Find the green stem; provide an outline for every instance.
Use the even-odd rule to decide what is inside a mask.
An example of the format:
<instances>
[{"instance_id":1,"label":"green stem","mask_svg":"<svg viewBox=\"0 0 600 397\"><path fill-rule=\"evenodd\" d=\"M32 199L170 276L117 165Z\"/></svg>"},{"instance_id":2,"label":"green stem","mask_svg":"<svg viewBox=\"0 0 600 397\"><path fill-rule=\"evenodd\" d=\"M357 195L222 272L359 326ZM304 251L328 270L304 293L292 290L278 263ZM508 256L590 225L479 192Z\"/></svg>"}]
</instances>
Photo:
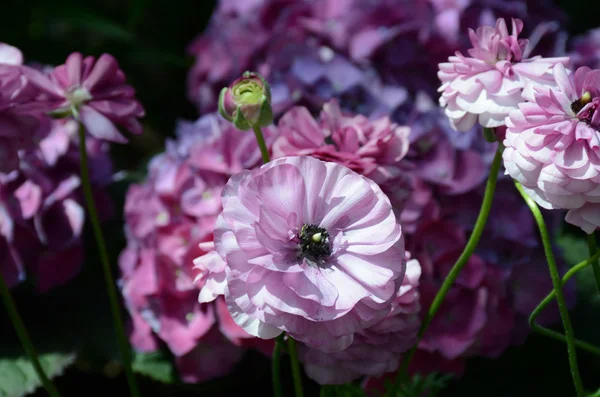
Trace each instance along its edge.
<instances>
[{"instance_id":1,"label":"green stem","mask_svg":"<svg viewBox=\"0 0 600 397\"><path fill-rule=\"evenodd\" d=\"M588 240L588 244L589 252L590 256L593 256L597 251L597 246L595 234L592 233L587 236ZM593 272L595 280L598 293L600 294L600 264L596 260L592 265Z\"/></svg>"},{"instance_id":2,"label":"green stem","mask_svg":"<svg viewBox=\"0 0 600 397\"><path fill-rule=\"evenodd\" d=\"M300 367L297 353L296 342L293 338L288 335L288 351L290 358L295 394L296 397L303 397L303 391L302 380L300 371Z\"/></svg>"},{"instance_id":3,"label":"green stem","mask_svg":"<svg viewBox=\"0 0 600 397\"><path fill-rule=\"evenodd\" d=\"M483 135L486 140L486 141L491 143L497 141L497 139L495 133L494 128L488 128L484 127L483 130Z\"/></svg>"},{"instance_id":4,"label":"green stem","mask_svg":"<svg viewBox=\"0 0 600 397\"><path fill-rule=\"evenodd\" d=\"M536 221L542 240L557 301L565 332L568 356L575 389L578 397L583 397L585 393L580 377L576 354L574 335L566 303L562 289L562 282L557 267L551 245L550 237L541 212L535 201L530 198L525 192L520 184L515 181L515 185L529 207Z\"/></svg>"},{"instance_id":5,"label":"green stem","mask_svg":"<svg viewBox=\"0 0 600 397\"><path fill-rule=\"evenodd\" d=\"M555 298L556 294L554 290L545 297L545 298L533 311L529 318L529 324L534 331L540 334L565 343L567 340L564 334L544 327L535 322L537 318L549 303ZM562 286L579 271L592 264L597 262L600 257L600 250L591 257L572 267L562 278ZM576 339L575 338L574 345L597 355L600 355L600 348L586 342Z\"/></svg>"},{"instance_id":6,"label":"green stem","mask_svg":"<svg viewBox=\"0 0 600 397\"><path fill-rule=\"evenodd\" d=\"M45 373L41 365L36 351L31 340L14 302L7 285L0 271L0 294L16 332L43 386L46 390L49 396L54 397L60 397L60 394Z\"/></svg>"},{"instance_id":7,"label":"green stem","mask_svg":"<svg viewBox=\"0 0 600 397\"><path fill-rule=\"evenodd\" d=\"M97 244L98 251L103 269L105 282L108 295L114 324L116 329L118 345L123 362L129 386L131 397L140 397L131 363L131 359L129 347L121 315L118 296L111 270L109 259L103 234L97 212L90 182L88 160L86 146L86 135L84 125L79 122L79 142L82 185L89 216Z\"/></svg>"},{"instance_id":8,"label":"green stem","mask_svg":"<svg viewBox=\"0 0 600 397\"><path fill-rule=\"evenodd\" d=\"M275 341L275 345L272 358L272 377L273 393L274 397L282 397L283 395L281 380L280 371L280 361L284 335L283 333L277 337Z\"/></svg>"},{"instance_id":9,"label":"green stem","mask_svg":"<svg viewBox=\"0 0 600 397\"><path fill-rule=\"evenodd\" d=\"M478 244L487 221L491 208L498 175L502 160L502 146L500 145L497 150L492 164L488 178L481 208L472 233L460 257L450 271L436 295L423 322L419 331L417 341L406 355L401 364L396 376L391 395L395 396L411 361L426 330L442 305L444 299L463 268L475 250Z\"/></svg>"},{"instance_id":10,"label":"green stem","mask_svg":"<svg viewBox=\"0 0 600 397\"><path fill-rule=\"evenodd\" d=\"M253 126L253 130L258 144L261 152L262 158L263 163L267 164L270 160L269 152L265 143L264 137L261 130L259 126Z\"/></svg>"}]
</instances>

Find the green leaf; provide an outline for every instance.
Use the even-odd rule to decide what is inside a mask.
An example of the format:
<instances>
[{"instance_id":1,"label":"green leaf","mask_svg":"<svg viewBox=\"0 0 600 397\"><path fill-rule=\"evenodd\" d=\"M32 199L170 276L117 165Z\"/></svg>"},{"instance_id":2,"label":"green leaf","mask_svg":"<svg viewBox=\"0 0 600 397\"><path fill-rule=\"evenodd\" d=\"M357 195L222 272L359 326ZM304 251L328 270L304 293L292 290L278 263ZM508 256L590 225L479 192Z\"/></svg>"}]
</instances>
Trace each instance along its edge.
<instances>
[{"instance_id":1,"label":"green leaf","mask_svg":"<svg viewBox=\"0 0 600 397\"><path fill-rule=\"evenodd\" d=\"M26 395L33 392L36 388L42 386L39 378L28 358L21 354L13 354L3 347L0 351L0 397L18 397ZM66 367L72 364L75 360L75 353L55 352L50 352L39 355L41 364L47 375L51 378L61 375Z\"/></svg>"},{"instance_id":2,"label":"green leaf","mask_svg":"<svg viewBox=\"0 0 600 397\"><path fill-rule=\"evenodd\" d=\"M136 353L133 360L133 368L135 372L149 377L155 380L165 383L175 383L176 378L171 360L167 355L160 352L153 353Z\"/></svg>"}]
</instances>

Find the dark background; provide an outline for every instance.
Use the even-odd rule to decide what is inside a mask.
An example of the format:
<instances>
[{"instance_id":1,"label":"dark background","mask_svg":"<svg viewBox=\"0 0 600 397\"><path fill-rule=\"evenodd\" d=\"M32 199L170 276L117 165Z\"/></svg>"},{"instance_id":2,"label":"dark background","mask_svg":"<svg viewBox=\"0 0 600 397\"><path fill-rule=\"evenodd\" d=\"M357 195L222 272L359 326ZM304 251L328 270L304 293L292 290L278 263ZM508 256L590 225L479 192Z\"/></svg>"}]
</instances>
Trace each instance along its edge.
<instances>
[{"instance_id":1,"label":"dark background","mask_svg":"<svg viewBox=\"0 0 600 397\"><path fill-rule=\"evenodd\" d=\"M149 157L163 149L164 137L172 135L177 118L194 119L199 115L186 97L186 75L194 60L186 55L186 45L204 29L211 15L215 2L207 0L78 0L38 0L30 1L2 0L0 6L0 41L19 47L28 62L34 61L53 65L62 63L75 50L92 56L107 52L116 57L147 112L144 122L144 134L132 139L131 145L123 146L114 145L112 150L116 169L143 170ZM54 381L64 397L126 395L128 389L121 371L106 364L106 360L116 355L114 344L105 342L114 338L99 268L91 257L77 281L58 291L40 297L32 296L30 285L24 284L13 291L35 341L56 334L55 345L47 348L61 348L61 341L74 340L86 347L84 357ZM466 376L459 382L452 382L442 396L499 396L568 396L573 395L565 345L532 335L524 347L512 348L499 360L475 359L470 361ZM138 376L143 396L226 396L247 393L270 396L269 361L256 353L250 353L235 373L227 378L198 386L167 385L142 376ZM570 15L568 30L573 36L599 26L600 2L587 0L561 0L556 2ZM23 354L2 306L0 310L0 355ZM591 329L578 337L595 336L596 343L600 343L596 326L589 326L598 320L590 315L589 302L582 302L574 315L575 329ZM600 364L587 355L580 353L580 366L586 387L594 391L599 385ZM122 220L117 219L105 227L115 264L119 249L123 247ZM118 209L122 202L126 186L123 182L112 187ZM292 384L286 359L282 371L286 388ZM318 395L318 388L307 379L306 396ZM46 396L44 390L38 390L33 396ZM82 300L87 303L82 307L71 303ZM96 252L91 241L89 252Z\"/></svg>"}]
</instances>

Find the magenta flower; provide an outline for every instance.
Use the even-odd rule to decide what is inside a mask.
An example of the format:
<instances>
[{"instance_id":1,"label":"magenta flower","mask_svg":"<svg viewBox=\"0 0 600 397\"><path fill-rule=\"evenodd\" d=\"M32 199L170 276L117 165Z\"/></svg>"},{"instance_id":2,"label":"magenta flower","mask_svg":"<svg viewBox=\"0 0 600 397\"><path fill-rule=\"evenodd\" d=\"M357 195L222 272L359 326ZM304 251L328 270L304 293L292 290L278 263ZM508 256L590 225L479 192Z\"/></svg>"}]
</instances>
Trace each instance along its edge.
<instances>
[{"instance_id":1,"label":"magenta flower","mask_svg":"<svg viewBox=\"0 0 600 397\"><path fill-rule=\"evenodd\" d=\"M33 98L36 93L24 77L20 66L23 61L22 52L17 48L0 42L0 172L9 172L19 167L19 152L24 149L30 149L34 147L34 137L39 125L38 114L30 111L28 104Z\"/></svg>"},{"instance_id":2,"label":"magenta flower","mask_svg":"<svg viewBox=\"0 0 600 397\"><path fill-rule=\"evenodd\" d=\"M352 345L340 352L328 353L302 346L299 353L307 375L320 384L344 384L365 375L376 376L397 370L402 353L409 349L415 341L420 324L420 319L418 315L420 309L418 287L421 270L417 260L407 260L405 277L392 306L392 311L382 320L370 327L357 332Z\"/></svg>"},{"instance_id":3,"label":"magenta flower","mask_svg":"<svg viewBox=\"0 0 600 397\"><path fill-rule=\"evenodd\" d=\"M273 338L284 331L311 347L327 352L340 351L351 345L356 332L373 324L389 314L395 295L403 280L405 268L403 236L388 199L375 183L338 164L325 162L309 157L286 157L268 163L253 171L244 171L230 179L222 194L223 212L219 217L215 229L215 245L219 254L226 262L227 285L225 295L229 310L236 322L250 334L266 339Z\"/></svg>"},{"instance_id":4,"label":"magenta flower","mask_svg":"<svg viewBox=\"0 0 600 397\"><path fill-rule=\"evenodd\" d=\"M26 274L34 278L37 292L44 292L68 282L78 274L85 257L82 241L85 214L79 176L79 150L73 138L76 134L77 124L72 120L51 120L47 117L42 119L41 128L36 132L40 139L36 148L21 150L19 168L7 174L0 173L0 239L7 248L3 255L10 259L3 260L0 270L12 285L27 278ZM111 177L112 169L107 144L91 139L87 143L87 150L90 161L92 187L97 201L102 204L98 209L102 219L108 218L112 211L112 202L104 190Z\"/></svg>"},{"instance_id":5,"label":"magenta flower","mask_svg":"<svg viewBox=\"0 0 600 397\"><path fill-rule=\"evenodd\" d=\"M530 196L542 207L550 209L569 209L565 220L580 227L587 233L591 233L600 226L600 124L600 112L596 111L600 104L600 70L591 70L586 67L581 67L574 73L570 73L560 64L554 67L557 88L535 90L535 102L521 104L518 109L511 112L507 122L508 127L504 144L506 148L503 157L507 173L522 184Z\"/></svg>"},{"instance_id":6,"label":"magenta flower","mask_svg":"<svg viewBox=\"0 0 600 397\"><path fill-rule=\"evenodd\" d=\"M108 54L101 55L97 60L93 56L84 57L79 53L73 53L67 59L64 65L56 66L49 76L30 68L24 68L25 74L32 84L38 88L44 95L38 100L48 103L51 111L60 115L71 114L80 120L91 135L99 139L122 143L128 142L126 138L122 136L115 125L117 124L134 134L140 134L143 130L137 118L143 117L145 113L140 103L136 100L134 88L125 84L125 75L114 58Z\"/></svg>"},{"instance_id":7,"label":"magenta flower","mask_svg":"<svg viewBox=\"0 0 600 397\"><path fill-rule=\"evenodd\" d=\"M272 148L274 158L285 156L308 155L326 161L337 162L371 179L380 185L388 196L393 199L392 205L399 209L410 192L410 188L404 189L404 195L398 195L396 190L403 186L399 179L405 172L400 162L408 152L410 128L392 123L387 116L372 121L362 115L347 115L343 114L336 100L324 104L319 121L315 120L305 107L295 107L284 114L278 124L279 136L274 142Z\"/></svg>"},{"instance_id":8,"label":"magenta flower","mask_svg":"<svg viewBox=\"0 0 600 397\"><path fill-rule=\"evenodd\" d=\"M522 94L524 90L531 90L532 84L553 85L551 70L554 65L568 62L568 58L546 58L536 57L523 60L528 41L517 37L523 27L522 20L512 19L512 33L509 34L504 19L498 19L495 27L483 26L474 31L470 29L470 37L473 48L468 51L470 58L459 53L449 58L449 62L440 64L438 75L442 83L438 91L442 93L440 102L455 129L466 132L477 122L488 128L503 126L508 113L523 101Z\"/></svg>"}]
</instances>

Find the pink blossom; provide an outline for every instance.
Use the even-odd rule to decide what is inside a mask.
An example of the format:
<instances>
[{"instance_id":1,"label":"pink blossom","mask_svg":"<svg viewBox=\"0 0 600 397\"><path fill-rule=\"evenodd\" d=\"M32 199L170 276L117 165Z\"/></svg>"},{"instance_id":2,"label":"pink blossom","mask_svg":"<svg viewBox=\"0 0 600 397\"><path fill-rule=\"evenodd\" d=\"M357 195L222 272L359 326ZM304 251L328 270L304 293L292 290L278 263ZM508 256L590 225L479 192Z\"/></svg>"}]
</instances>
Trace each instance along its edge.
<instances>
[{"instance_id":1,"label":"pink blossom","mask_svg":"<svg viewBox=\"0 0 600 397\"><path fill-rule=\"evenodd\" d=\"M25 279L27 273L35 278L35 287L38 292L44 292L68 282L77 275L85 258L82 242L85 214L79 176L79 150L74 138L77 126L74 121L55 121L42 117L40 129L36 131L39 141L37 147L21 150L19 168L7 174L0 174L0 246L6 259L2 261L1 272L14 284ZM90 159L92 188L97 202L101 204L98 209L102 221L112 215L112 203L104 189L111 177L112 168L108 152L108 145L91 138L88 142L87 152Z\"/></svg>"},{"instance_id":2,"label":"pink blossom","mask_svg":"<svg viewBox=\"0 0 600 397\"><path fill-rule=\"evenodd\" d=\"M521 96L524 90L532 90L531 85L552 85L554 82L551 71L554 65L568 62L568 58L544 58L538 57L523 59L528 41L517 37L523 28L522 20L512 19L512 34L509 34L505 21L499 18L495 27L483 26L474 31L470 29L470 37L473 48L468 51L470 58L459 53L449 58L449 62L440 64L438 75L443 84L437 91L441 92L440 103L455 128L460 131L467 131L477 122L486 127L491 128L504 125L509 111L516 108L523 100Z\"/></svg>"},{"instance_id":3,"label":"pink blossom","mask_svg":"<svg viewBox=\"0 0 600 397\"><path fill-rule=\"evenodd\" d=\"M511 112L507 122L508 127L504 144L506 148L503 157L507 173L522 184L527 192L540 206L550 209L568 209L566 220L580 227L587 233L592 233L600 224L600 131L600 112L595 112L600 103L600 70L591 70L586 67L581 67L574 73L570 73L561 65L556 65L554 71L557 87L550 89L539 88L535 90L534 102L521 104L518 109Z\"/></svg>"},{"instance_id":4,"label":"pink blossom","mask_svg":"<svg viewBox=\"0 0 600 397\"><path fill-rule=\"evenodd\" d=\"M418 261L408 259L405 278L392 305L392 311L382 320L370 327L357 332L352 345L340 352L328 353L302 346L299 354L305 370L308 376L321 384L340 384L350 382L364 375L375 376L397 370L400 358L400 354L409 349L416 340L416 336L420 325L420 320L418 314L420 309L418 288L418 284L421 270Z\"/></svg>"},{"instance_id":5,"label":"pink blossom","mask_svg":"<svg viewBox=\"0 0 600 397\"><path fill-rule=\"evenodd\" d=\"M315 120L306 108L296 107L284 114L278 124L280 134L273 144L272 151L275 158L284 156L307 155L326 161L337 162L371 179L382 186L397 188L400 183L389 185L390 181L401 182L396 178L403 177L404 172L400 163L408 151L410 128L392 123L387 116L372 121L361 115L352 116L344 115L336 101L332 101L324 105L319 122ZM410 190L407 186L405 195L398 196L394 190L385 191L389 196L398 199L393 203L398 209L403 203Z\"/></svg>"},{"instance_id":6,"label":"pink blossom","mask_svg":"<svg viewBox=\"0 0 600 397\"><path fill-rule=\"evenodd\" d=\"M405 272L403 237L389 201L375 183L336 163L328 163L309 157L283 157L252 171L244 171L230 179L222 194L223 210L215 228L215 245L219 254L226 262L227 285L225 295L229 310L236 322L250 334L266 339L273 338L284 331L311 347L327 352L340 351L351 345L356 332L373 324L388 314Z\"/></svg>"},{"instance_id":7,"label":"pink blossom","mask_svg":"<svg viewBox=\"0 0 600 397\"><path fill-rule=\"evenodd\" d=\"M39 126L38 114L29 110L28 102L32 100L36 93L23 75L21 67L23 60L22 52L17 48L0 42L0 172L9 172L19 167L19 151L33 148L35 134Z\"/></svg>"},{"instance_id":8,"label":"pink blossom","mask_svg":"<svg viewBox=\"0 0 600 397\"><path fill-rule=\"evenodd\" d=\"M67 59L64 65L56 66L48 76L31 68L24 68L24 72L28 80L44 94L38 100L49 103L51 111L61 114L65 113L71 114L80 120L91 135L99 139L122 143L128 142L118 130L114 123L135 134L140 134L143 130L137 118L144 117L145 111L135 97L135 90L130 86L125 84L125 75L114 58L108 54L101 55L97 60L93 56L84 57L79 53L72 53Z\"/></svg>"}]
</instances>

